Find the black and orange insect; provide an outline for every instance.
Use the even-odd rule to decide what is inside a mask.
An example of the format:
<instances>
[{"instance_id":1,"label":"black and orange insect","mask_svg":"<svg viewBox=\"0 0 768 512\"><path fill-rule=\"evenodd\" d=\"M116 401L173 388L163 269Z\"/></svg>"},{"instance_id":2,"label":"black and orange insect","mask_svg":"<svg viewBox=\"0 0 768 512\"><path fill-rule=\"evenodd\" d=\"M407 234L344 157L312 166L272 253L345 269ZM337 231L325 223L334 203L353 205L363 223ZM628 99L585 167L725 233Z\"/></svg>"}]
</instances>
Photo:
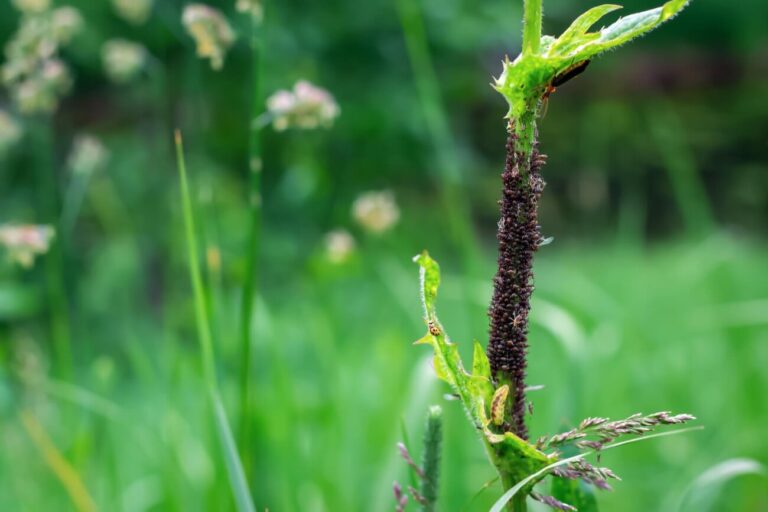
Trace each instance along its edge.
<instances>
[{"instance_id":1,"label":"black and orange insect","mask_svg":"<svg viewBox=\"0 0 768 512\"><path fill-rule=\"evenodd\" d=\"M558 74L548 83L542 96L542 110L545 114L547 108L549 96L557 90L560 86L584 72L590 63L588 59L574 64L561 73Z\"/></svg>"}]
</instances>

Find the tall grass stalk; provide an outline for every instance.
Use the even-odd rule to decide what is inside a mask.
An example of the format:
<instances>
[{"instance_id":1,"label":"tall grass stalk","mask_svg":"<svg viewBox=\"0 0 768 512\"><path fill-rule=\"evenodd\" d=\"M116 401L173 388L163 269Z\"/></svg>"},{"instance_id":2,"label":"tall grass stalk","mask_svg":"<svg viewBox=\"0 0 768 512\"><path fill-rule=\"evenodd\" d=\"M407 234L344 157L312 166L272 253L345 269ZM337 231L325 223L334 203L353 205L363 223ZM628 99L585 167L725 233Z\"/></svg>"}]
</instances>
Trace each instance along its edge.
<instances>
[{"instance_id":1,"label":"tall grass stalk","mask_svg":"<svg viewBox=\"0 0 768 512\"><path fill-rule=\"evenodd\" d=\"M56 233L44 262L50 312L50 331L55 357L55 365L61 377L67 379L72 375L73 362L69 310L64 275L64 248L62 227L59 217L58 207L60 203L57 190L53 158L53 135L52 120L49 116L34 120L32 131L37 149L36 154L37 186L41 220L54 226Z\"/></svg>"},{"instance_id":2,"label":"tall grass stalk","mask_svg":"<svg viewBox=\"0 0 768 512\"><path fill-rule=\"evenodd\" d=\"M181 192L182 212L184 221L190 274L195 304L195 316L201 352L204 379L214 419L237 508L238 512L256 512L254 507L243 468L219 392L214 355L213 340L199 260L197 239L191 195L189 188L181 133L177 130L175 134L175 144Z\"/></svg>"},{"instance_id":3,"label":"tall grass stalk","mask_svg":"<svg viewBox=\"0 0 768 512\"><path fill-rule=\"evenodd\" d=\"M263 73L263 20L250 15L251 79L251 109L249 121L249 159L248 164L249 174L248 201L250 217L246 257L246 269L242 293L240 315L240 355L242 359L239 382L240 408L240 422L239 429L241 457L247 470L251 467L250 416L250 378L252 363L252 333L255 299L257 291L259 249L261 241L262 218L261 176L263 164L261 148L261 124L256 122L264 112L262 91Z\"/></svg>"},{"instance_id":4,"label":"tall grass stalk","mask_svg":"<svg viewBox=\"0 0 768 512\"><path fill-rule=\"evenodd\" d=\"M480 268L480 257L473 232L468 202L463 198L462 185L462 174L456 140L452 135L434 67L428 46L424 21L417 0L395 0L396 6L405 40L408 54L415 80L420 104L435 153L437 167L435 174L439 184L442 204L454 242L463 255L468 270Z\"/></svg>"}]
</instances>

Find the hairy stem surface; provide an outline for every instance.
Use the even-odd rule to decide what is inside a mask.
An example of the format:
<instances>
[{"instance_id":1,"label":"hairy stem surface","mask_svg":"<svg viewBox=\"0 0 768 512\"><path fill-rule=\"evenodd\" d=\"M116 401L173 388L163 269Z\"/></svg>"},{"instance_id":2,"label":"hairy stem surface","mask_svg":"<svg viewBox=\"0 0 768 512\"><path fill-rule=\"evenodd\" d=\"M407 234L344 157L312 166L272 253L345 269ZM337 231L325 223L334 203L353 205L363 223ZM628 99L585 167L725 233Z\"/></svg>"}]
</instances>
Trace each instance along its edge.
<instances>
[{"instance_id":1,"label":"hairy stem surface","mask_svg":"<svg viewBox=\"0 0 768 512\"><path fill-rule=\"evenodd\" d=\"M542 0L524 0L523 40L523 54L538 54L540 47L540 43L542 32L542 20L543 16L542 7Z\"/></svg>"}]
</instances>

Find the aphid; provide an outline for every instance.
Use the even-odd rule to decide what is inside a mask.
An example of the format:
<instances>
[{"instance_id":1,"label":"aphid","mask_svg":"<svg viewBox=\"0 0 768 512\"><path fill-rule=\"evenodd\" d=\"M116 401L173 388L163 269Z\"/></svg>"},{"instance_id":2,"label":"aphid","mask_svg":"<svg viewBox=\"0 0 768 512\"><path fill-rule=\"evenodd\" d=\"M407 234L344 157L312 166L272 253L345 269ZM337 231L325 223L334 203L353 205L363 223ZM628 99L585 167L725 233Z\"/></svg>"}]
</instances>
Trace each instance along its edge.
<instances>
[{"instance_id":1,"label":"aphid","mask_svg":"<svg viewBox=\"0 0 768 512\"><path fill-rule=\"evenodd\" d=\"M506 384L497 389L494 394L492 399L490 412L492 422L496 425L500 425L504 423L504 411L509 391L509 386Z\"/></svg>"},{"instance_id":2,"label":"aphid","mask_svg":"<svg viewBox=\"0 0 768 512\"><path fill-rule=\"evenodd\" d=\"M549 96L556 91L557 88L585 71L591 61L585 60L571 66L561 73L555 76L547 85L544 93L542 97L542 117L546 114Z\"/></svg>"}]
</instances>

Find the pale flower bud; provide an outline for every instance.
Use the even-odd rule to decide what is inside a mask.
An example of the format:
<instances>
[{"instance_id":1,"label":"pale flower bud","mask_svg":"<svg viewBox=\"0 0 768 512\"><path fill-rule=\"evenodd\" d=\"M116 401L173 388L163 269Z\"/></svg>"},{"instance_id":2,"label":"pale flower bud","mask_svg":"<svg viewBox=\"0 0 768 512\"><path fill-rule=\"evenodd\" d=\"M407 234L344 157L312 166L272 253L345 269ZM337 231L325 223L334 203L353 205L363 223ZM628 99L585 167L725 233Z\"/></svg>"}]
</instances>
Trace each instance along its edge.
<instances>
[{"instance_id":1,"label":"pale flower bud","mask_svg":"<svg viewBox=\"0 0 768 512\"><path fill-rule=\"evenodd\" d=\"M220 11L202 4L190 4L185 7L182 18L183 23L188 32L195 41L197 54L201 58L206 58L210 60L212 69L217 70L222 68L226 53L235 41L235 34L229 23Z\"/></svg>"},{"instance_id":2,"label":"pale flower bud","mask_svg":"<svg viewBox=\"0 0 768 512\"><path fill-rule=\"evenodd\" d=\"M341 264L348 260L354 251L356 246L355 241L351 234L347 231L343 229L337 229L329 232L325 236L325 250L328 261L335 264Z\"/></svg>"},{"instance_id":3,"label":"pale flower bud","mask_svg":"<svg viewBox=\"0 0 768 512\"><path fill-rule=\"evenodd\" d=\"M109 159L109 151L98 138L88 134L77 135L74 141L73 146L67 161L67 165L74 173L83 174L90 174L104 167Z\"/></svg>"},{"instance_id":4,"label":"pale flower bud","mask_svg":"<svg viewBox=\"0 0 768 512\"><path fill-rule=\"evenodd\" d=\"M34 14L44 12L50 8L50 0L12 0L13 6L19 11L25 14Z\"/></svg>"},{"instance_id":5,"label":"pale flower bud","mask_svg":"<svg viewBox=\"0 0 768 512\"><path fill-rule=\"evenodd\" d=\"M236 11L244 13L249 14L257 21L261 21L263 17L263 6L261 0L236 0Z\"/></svg>"},{"instance_id":6,"label":"pale flower bud","mask_svg":"<svg viewBox=\"0 0 768 512\"><path fill-rule=\"evenodd\" d=\"M352 213L354 218L362 227L371 232L377 234L385 232L394 226L399 219L400 213L392 193L388 191L373 191L362 194L354 202L352 208Z\"/></svg>"},{"instance_id":7,"label":"pale flower bud","mask_svg":"<svg viewBox=\"0 0 768 512\"><path fill-rule=\"evenodd\" d=\"M83 26L83 19L79 12L75 8L69 7L62 7L54 10L51 19L51 29L53 37L58 41L64 43L68 42Z\"/></svg>"},{"instance_id":8,"label":"pale flower bud","mask_svg":"<svg viewBox=\"0 0 768 512\"><path fill-rule=\"evenodd\" d=\"M103 45L101 51L102 63L108 77L115 83L126 83L135 78L141 72L145 65L147 56L147 52L142 45L121 39L113 39L108 41Z\"/></svg>"},{"instance_id":9,"label":"pale flower bud","mask_svg":"<svg viewBox=\"0 0 768 512\"><path fill-rule=\"evenodd\" d=\"M0 245L4 246L8 252L10 259L25 268L31 267L36 256L44 254L48 251L52 239L54 235L54 230L51 226L45 225L4 225L0 227Z\"/></svg>"},{"instance_id":10,"label":"pale flower bud","mask_svg":"<svg viewBox=\"0 0 768 512\"><path fill-rule=\"evenodd\" d=\"M72 84L72 80L68 69L65 63L58 59L51 59L44 62L43 65L41 75L42 80L45 86L58 93L63 93L69 90Z\"/></svg>"},{"instance_id":11,"label":"pale flower bud","mask_svg":"<svg viewBox=\"0 0 768 512\"><path fill-rule=\"evenodd\" d=\"M288 128L313 129L320 127L329 127L340 113L339 107L331 94L327 91L314 85L307 81L301 80L295 84L293 91L279 90L267 99L267 109L273 118L273 125L276 130L281 131Z\"/></svg>"},{"instance_id":12,"label":"pale flower bud","mask_svg":"<svg viewBox=\"0 0 768 512\"><path fill-rule=\"evenodd\" d=\"M127 21L133 24L138 25L145 23L150 16L153 4L153 0L112 0L112 6L118 15Z\"/></svg>"}]
</instances>

